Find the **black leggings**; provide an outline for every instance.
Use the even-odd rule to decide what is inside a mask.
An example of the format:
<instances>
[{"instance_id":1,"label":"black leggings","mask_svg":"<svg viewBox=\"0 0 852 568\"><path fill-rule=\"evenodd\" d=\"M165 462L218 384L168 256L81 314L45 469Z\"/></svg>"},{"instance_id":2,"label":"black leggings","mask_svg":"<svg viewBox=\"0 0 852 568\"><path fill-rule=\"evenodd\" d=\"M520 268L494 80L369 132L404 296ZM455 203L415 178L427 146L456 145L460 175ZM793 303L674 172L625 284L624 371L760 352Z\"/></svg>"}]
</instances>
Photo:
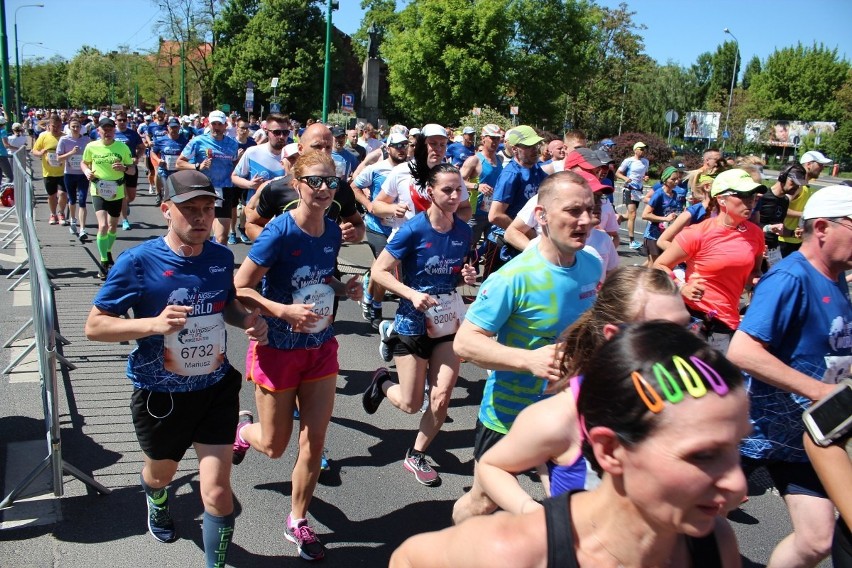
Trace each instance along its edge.
<instances>
[{"instance_id":1,"label":"black leggings","mask_svg":"<svg viewBox=\"0 0 852 568\"><path fill-rule=\"evenodd\" d=\"M2 175L6 178L9 183L13 183L14 179L13 171L9 156L0 156L0 171L2 171Z\"/></svg>"}]
</instances>

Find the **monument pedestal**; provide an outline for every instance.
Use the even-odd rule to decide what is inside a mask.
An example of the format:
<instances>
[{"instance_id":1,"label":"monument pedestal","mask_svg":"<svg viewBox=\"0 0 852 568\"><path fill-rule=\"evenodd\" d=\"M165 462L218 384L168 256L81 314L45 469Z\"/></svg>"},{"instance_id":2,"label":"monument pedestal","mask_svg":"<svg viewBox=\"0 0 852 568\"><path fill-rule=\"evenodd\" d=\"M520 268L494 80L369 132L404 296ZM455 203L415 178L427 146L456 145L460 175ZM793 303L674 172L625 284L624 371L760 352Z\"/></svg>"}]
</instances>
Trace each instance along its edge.
<instances>
[{"instance_id":1,"label":"monument pedestal","mask_svg":"<svg viewBox=\"0 0 852 568\"><path fill-rule=\"evenodd\" d=\"M379 94L380 74L382 62L378 59L374 58L369 58L364 61L362 70L363 80L361 94L361 106L359 117L363 118L375 125L381 113L379 106Z\"/></svg>"}]
</instances>

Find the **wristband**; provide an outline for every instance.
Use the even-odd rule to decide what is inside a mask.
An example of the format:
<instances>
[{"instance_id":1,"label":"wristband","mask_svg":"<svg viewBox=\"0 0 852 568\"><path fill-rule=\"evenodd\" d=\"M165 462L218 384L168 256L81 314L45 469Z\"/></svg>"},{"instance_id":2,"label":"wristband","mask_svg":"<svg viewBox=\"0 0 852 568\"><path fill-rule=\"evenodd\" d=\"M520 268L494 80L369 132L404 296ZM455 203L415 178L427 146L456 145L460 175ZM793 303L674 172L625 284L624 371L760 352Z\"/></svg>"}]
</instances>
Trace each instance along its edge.
<instances>
[{"instance_id":1,"label":"wristband","mask_svg":"<svg viewBox=\"0 0 852 568\"><path fill-rule=\"evenodd\" d=\"M474 186L473 191L478 191L480 184L478 182L474 184Z\"/></svg>"},{"instance_id":2,"label":"wristband","mask_svg":"<svg viewBox=\"0 0 852 568\"><path fill-rule=\"evenodd\" d=\"M196 163L195 165L195 169L196 171L200 171L200 164Z\"/></svg>"}]
</instances>

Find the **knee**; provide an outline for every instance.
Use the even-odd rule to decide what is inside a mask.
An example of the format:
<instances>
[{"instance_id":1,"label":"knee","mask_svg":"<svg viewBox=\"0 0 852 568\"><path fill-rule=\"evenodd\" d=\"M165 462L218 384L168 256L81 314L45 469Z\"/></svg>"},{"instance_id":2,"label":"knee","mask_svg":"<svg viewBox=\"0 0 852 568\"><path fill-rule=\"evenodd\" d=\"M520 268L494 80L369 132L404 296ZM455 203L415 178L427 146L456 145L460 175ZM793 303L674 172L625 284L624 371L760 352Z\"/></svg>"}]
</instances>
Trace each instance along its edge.
<instances>
[{"instance_id":1,"label":"knee","mask_svg":"<svg viewBox=\"0 0 852 568\"><path fill-rule=\"evenodd\" d=\"M433 388L430 392L430 404L434 412L435 411L445 412L448 408L450 403L452 390L439 389Z\"/></svg>"},{"instance_id":2,"label":"knee","mask_svg":"<svg viewBox=\"0 0 852 568\"><path fill-rule=\"evenodd\" d=\"M810 530L797 534L795 539L796 545L802 555L815 565L830 554L833 537L833 530L821 531L820 532Z\"/></svg>"},{"instance_id":3,"label":"knee","mask_svg":"<svg viewBox=\"0 0 852 568\"><path fill-rule=\"evenodd\" d=\"M215 483L203 490L201 496L205 509L209 509L215 511L220 515L229 514L233 509L233 496L231 488L227 483Z\"/></svg>"},{"instance_id":4,"label":"knee","mask_svg":"<svg viewBox=\"0 0 852 568\"><path fill-rule=\"evenodd\" d=\"M259 451L272 459L279 459L283 454L287 445L287 438L281 437L268 438L264 437L261 441L260 446L256 448Z\"/></svg>"}]
</instances>

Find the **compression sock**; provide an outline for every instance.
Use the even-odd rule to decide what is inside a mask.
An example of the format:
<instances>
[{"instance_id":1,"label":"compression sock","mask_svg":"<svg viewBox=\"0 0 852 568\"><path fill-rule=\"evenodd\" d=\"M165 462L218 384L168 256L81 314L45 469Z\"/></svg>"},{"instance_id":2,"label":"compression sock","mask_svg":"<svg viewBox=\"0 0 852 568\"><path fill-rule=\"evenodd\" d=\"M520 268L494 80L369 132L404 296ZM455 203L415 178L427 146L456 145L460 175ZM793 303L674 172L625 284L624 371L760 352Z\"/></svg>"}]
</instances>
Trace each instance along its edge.
<instances>
[{"instance_id":1,"label":"compression sock","mask_svg":"<svg viewBox=\"0 0 852 568\"><path fill-rule=\"evenodd\" d=\"M112 249L117 237L117 233L115 232L108 232L107 235L107 250L109 253Z\"/></svg>"},{"instance_id":2,"label":"compression sock","mask_svg":"<svg viewBox=\"0 0 852 568\"><path fill-rule=\"evenodd\" d=\"M100 255L101 264L107 262L108 256L107 256L110 249L108 236L98 233L96 239L97 248Z\"/></svg>"},{"instance_id":3,"label":"compression sock","mask_svg":"<svg viewBox=\"0 0 852 568\"><path fill-rule=\"evenodd\" d=\"M140 473L140 482L148 500L155 505L161 506L168 502L168 495L167 486L157 489L150 487L145 481L142 475Z\"/></svg>"},{"instance_id":4,"label":"compression sock","mask_svg":"<svg viewBox=\"0 0 852 568\"><path fill-rule=\"evenodd\" d=\"M207 568L225 568L227 553L231 542L234 530L235 518L233 513L225 516L217 516L205 511L203 515L202 534L204 546Z\"/></svg>"}]
</instances>

